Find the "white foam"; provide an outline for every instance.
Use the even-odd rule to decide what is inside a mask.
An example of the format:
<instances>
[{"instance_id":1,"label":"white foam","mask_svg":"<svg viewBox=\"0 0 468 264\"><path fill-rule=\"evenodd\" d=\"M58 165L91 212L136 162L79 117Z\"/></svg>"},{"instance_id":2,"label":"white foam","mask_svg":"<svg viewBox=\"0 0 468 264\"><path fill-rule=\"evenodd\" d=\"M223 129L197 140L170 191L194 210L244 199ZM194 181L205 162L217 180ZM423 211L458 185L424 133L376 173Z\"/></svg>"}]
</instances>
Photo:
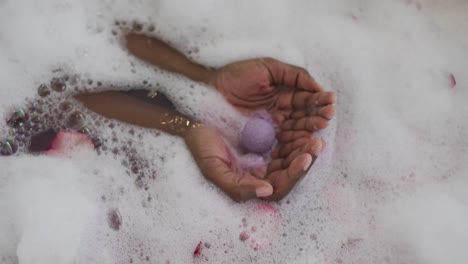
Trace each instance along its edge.
<instances>
[{"instance_id":1,"label":"white foam","mask_svg":"<svg viewBox=\"0 0 468 264\"><path fill-rule=\"evenodd\" d=\"M14 111L36 97L37 87L59 73L52 73L60 67L62 73L78 74L85 84L90 79L103 82L103 86L87 85L87 89L104 90L111 84L141 86L144 80L166 93L180 110L220 128L233 143L245 119L209 87L158 71L130 56L112 30L118 31L114 21L141 22L144 28L154 24L154 34L168 41L200 62L216 66L243 59L268 56L306 67L323 86L338 93L337 115L328 129L320 134L328 144L309 174L285 200L265 208L257 201L235 204L203 178L181 139L103 119L84 110L90 127L104 138L107 151L70 160L24 155L0 159L0 235L0 263L188 263L192 262L235 263L465 263L468 257L463 247L468 241L466 183L467 169L468 80L468 27L468 3L462 0L388 1L355 0L311 1L238 1L234 2L204 1L126 1L0 0L0 119L5 120ZM115 210L121 216L121 225L117 231L111 228L108 215ZM47 104L56 105L74 91L70 86L64 94L53 94ZM133 174L129 157L135 157L140 171ZM61 127L62 120L44 122L44 127ZM5 136L10 129L0 122L0 133ZM193 252L201 240L201 254L194 257ZM249 232L246 242L240 239L242 232ZM457 85L452 88L451 74Z\"/></svg>"}]
</instances>

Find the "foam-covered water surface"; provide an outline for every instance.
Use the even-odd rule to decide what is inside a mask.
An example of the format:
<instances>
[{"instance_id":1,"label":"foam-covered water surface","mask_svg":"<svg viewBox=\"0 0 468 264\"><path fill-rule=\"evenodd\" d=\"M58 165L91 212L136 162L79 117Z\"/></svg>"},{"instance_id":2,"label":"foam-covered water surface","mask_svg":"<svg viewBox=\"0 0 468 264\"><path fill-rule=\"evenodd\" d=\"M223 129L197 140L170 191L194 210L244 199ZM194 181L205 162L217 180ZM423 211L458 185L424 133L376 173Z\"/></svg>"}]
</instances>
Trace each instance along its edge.
<instances>
[{"instance_id":1,"label":"foam-covered water surface","mask_svg":"<svg viewBox=\"0 0 468 264\"><path fill-rule=\"evenodd\" d=\"M374 263L467 263L468 257L465 247L468 242L468 139L467 135L468 115L468 2L463 0L334 0L256 1L82 0L0 0L0 149L11 156L0 156L0 263ZM203 177L181 139L156 131L134 127L100 117L79 106L69 96L80 91L100 91L108 89L157 89L163 91L181 111L218 127L231 139L236 137L246 120L209 87L152 68L129 55L122 42L122 31L140 31L163 38L195 60L211 66L219 66L242 59L269 56L305 67L326 89L337 92L337 114L327 130L319 133L328 144L306 178L280 203L267 203L258 200L237 205ZM26 154L33 132L50 131L54 133L63 130L80 130L90 136L98 150L85 150L70 157Z\"/></svg>"}]
</instances>

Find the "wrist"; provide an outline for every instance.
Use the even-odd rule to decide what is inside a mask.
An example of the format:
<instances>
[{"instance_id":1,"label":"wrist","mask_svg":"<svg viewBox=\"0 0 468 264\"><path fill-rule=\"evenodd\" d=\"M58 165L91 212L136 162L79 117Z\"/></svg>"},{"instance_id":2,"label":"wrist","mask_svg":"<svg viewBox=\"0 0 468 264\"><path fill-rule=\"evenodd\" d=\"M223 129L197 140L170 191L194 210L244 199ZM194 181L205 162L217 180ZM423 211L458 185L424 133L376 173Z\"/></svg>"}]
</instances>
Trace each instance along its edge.
<instances>
[{"instance_id":1,"label":"wrist","mask_svg":"<svg viewBox=\"0 0 468 264\"><path fill-rule=\"evenodd\" d=\"M154 128L157 128L167 133L184 138L190 131L190 130L198 127L202 125L202 124L176 112L169 112L164 114L164 117L159 119L160 120L155 120Z\"/></svg>"},{"instance_id":2,"label":"wrist","mask_svg":"<svg viewBox=\"0 0 468 264\"><path fill-rule=\"evenodd\" d=\"M204 129L204 127L205 127L203 123L195 121L191 121L190 124L186 126L183 133L181 133L181 136L186 142L190 136L191 135L197 131L201 130L199 129Z\"/></svg>"},{"instance_id":3,"label":"wrist","mask_svg":"<svg viewBox=\"0 0 468 264\"><path fill-rule=\"evenodd\" d=\"M192 80L200 82L207 84L210 84L214 74L216 70L215 68L203 66L204 65L198 65L197 69L191 77Z\"/></svg>"}]
</instances>

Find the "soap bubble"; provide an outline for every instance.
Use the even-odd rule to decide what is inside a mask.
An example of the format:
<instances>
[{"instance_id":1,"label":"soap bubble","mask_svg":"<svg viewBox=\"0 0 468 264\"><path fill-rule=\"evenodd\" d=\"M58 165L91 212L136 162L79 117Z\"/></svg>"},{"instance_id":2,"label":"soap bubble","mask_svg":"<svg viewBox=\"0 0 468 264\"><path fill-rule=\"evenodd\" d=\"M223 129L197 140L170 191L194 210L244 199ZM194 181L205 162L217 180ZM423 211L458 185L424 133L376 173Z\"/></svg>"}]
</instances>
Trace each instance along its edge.
<instances>
[{"instance_id":1,"label":"soap bubble","mask_svg":"<svg viewBox=\"0 0 468 264\"><path fill-rule=\"evenodd\" d=\"M42 97L45 97L49 95L50 93L50 89L45 85L43 84L38 87L38 95Z\"/></svg>"},{"instance_id":2,"label":"soap bubble","mask_svg":"<svg viewBox=\"0 0 468 264\"><path fill-rule=\"evenodd\" d=\"M110 228L116 231L118 231L120 228L122 224L122 218L118 210L117 209L113 209L109 211L108 216L108 223Z\"/></svg>"},{"instance_id":3,"label":"soap bubble","mask_svg":"<svg viewBox=\"0 0 468 264\"><path fill-rule=\"evenodd\" d=\"M54 78L53 80L52 78L51 85L50 83L52 89L57 92L62 92L66 90L66 85L65 81L60 78Z\"/></svg>"},{"instance_id":4,"label":"soap bubble","mask_svg":"<svg viewBox=\"0 0 468 264\"><path fill-rule=\"evenodd\" d=\"M21 127L29 120L29 115L22 109L21 109L16 112L12 114L12 116L8 119L7 123L11 126L16 128Z\"/></svg>"},{"instance_id":5,"label":"soap bubble","mask_svg":"<svg viewBox=\"0 0 468 264\"><path fill-rule=\"evenodd\" d=\"M17 152L18 148L17 144L11 140L7 140L2 143L0 143L0 153L3 155L7 156L15 154Z\"/></svg>"},{"instance_id":6,"label":"soap bubble","mask_svg":"<svg viewBox=\"0 0 468 264\"><path fill-rule=\"evenodd\" d=\"M70 112L73 108L73 104L71 102L65 101L61 103L60 102L59 109L62 111L66 113L66 112Z\"/></svg>"},{"instance_id":7,"label":"soap bubble","mask_svg":"<svg viewBox=\"0 0 468 264\"><path fill-rule=\"evenodd\" d=\"M79 112L80 111L76 111L72 113L71 113L68 118L67 125L69 128L76 129L78 130L86 124L86 119L83 113Z\"/></svg>"}]
</instances>

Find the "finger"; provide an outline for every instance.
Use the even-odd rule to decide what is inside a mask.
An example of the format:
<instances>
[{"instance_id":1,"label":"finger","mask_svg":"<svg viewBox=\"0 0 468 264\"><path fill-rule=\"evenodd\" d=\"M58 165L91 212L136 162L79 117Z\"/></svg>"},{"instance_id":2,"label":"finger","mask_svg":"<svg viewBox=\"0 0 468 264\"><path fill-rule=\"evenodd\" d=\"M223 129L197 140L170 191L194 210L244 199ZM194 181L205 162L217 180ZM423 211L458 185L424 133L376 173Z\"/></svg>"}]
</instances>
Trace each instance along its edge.
<instances>
[{"instance_id":1,"label":"finger","mask_svg":"<svg viewBox=\"0 0 468 264\"><path fill-rule=\"evenodd\" d=\"M311 106L323 106L335 103L336 99L336 96L334 92L326 92L312 93L304 91L297 91L294 96L292 102L293 108L296 109L304 109L304 110Z\"/></svg>"},{"instance_id":2,"label":"finger","mask_svg":"<svg viewBox=\"0 0 468 264\"><path fill-rule=\"evenodd\" d=\"M273 113L272 117L274 124L281 124L284 120L288 119L291 114L291 111L289 110L281 110Z\"/></svg>"},{"instance_id":3,"label":"finger","mask_svg":"<svg viewBox=\"0 0 468 264\"><path fill-rule=\"evenodd\" d=\"M273 150L271 155L272 159L276 159L279 158L279 148L277 144Z\"/></svg>"},{"instance_id":4,"label":"finger","mask_svg":"<svg viewBox=\"0 0 468 264\"><path fill-rule=\"evenodd\" d=\"M287 160L287 157L278 158L274 159L268 164L267 173L268 175L276 171L280 171L286 169L294 158L302 154L306 153L304 149L302 148L298 148L300 149L296 149L289 155L291 160Z\"/></svg>"},{"instance_id":5,"label":"finger","mask_svg":"<svg viewBox=\"0 0 468 264\"><path fill-rule=\"evenodd\" d=\"M272 161L268 165L267 175L277 170L281 170L285 169L290 166L291 162L298 156L302 154L307 153L311 155L314 159L318 156L325 146L325 142L318 138L313 138L308 142L298 148L293 149L290 153L286 154L281 157L278 154L276 158L272 158Z\"/></svg>"},{"instance_id":6,"label":"finger","mask_svg":"<svg viewBox=\"0 0 468 264\"><path fill-rule=\"evenodd\" d=\"M304 153L295 158L287 169L286 169L272 173L268 179L270 179L272 184L274 187L274 192L271 196L265 197L262 199L276 201L280 200L286 196L306 173L313 163L315 161L311 155L307 153Z\"/></svg>"},{"instance_id":7,"label":"finger","mask_svg":"<svg viewBox=\"0 0 468 264\"><path fill-rule=\"evenodd\" d=\"M242 202L257 197L264 197L269 195L273 192L273 188L269 182L257 178L246 172L234 171L229 167L229 163L218 157L209 157L200 162L201 169L204 175L218 187L230 196L235 202Z\"/></svg>"},{"instance_id":8,"label":"finger","mask_svg":"<svg viewBox=\"0 0 468 264\"><path fill-rule=\"evenodd\" d=\"M305 117L298 119L291 119L287 120L282 123L281 128L284 130L305 130L310 132L314 132L325 128L328 126L328 120L320 116L311 116L309 117Z\"/></svg>"},{"instance_id":9,"label":"finger","mask_svg":"<svg viewBox=\"0 0 468 264\"><path fill-rule=\"evenodd\" d=\"M261 60L269 71L273 79L273 83L277 85L282 85L290 87L298 88L309 91L314 92L320 92L324 90L304 68L303 68L288 64L279 61L271 58L266 58Z\"/></svg>"},{"instance_id":10,"label":"finger","mask_svg":"<svg viewBox=\"0 0 468 264\"><path fill-rule=\"evenodd\" d=\"M277 136L277 140L281 143L288 143L300 138L305 137L307 137L311 135L311 132L304 130L288 130L284 131L280 131Z\"/></svg>"},{"instance_id":11,"label":"finger","mask_svg":"<svg viewBox=\"0 0 468 264\"><path fill-rule=\"evenodd\" d=\"M302 149L305 145L312 143L313 140L311 136L307 136L309 137L303 137L296 140L292 142L285 144L279 146L279 152L278 154L280 158L284 158L286 157L292 152L298 149Z\"/></svg>"},{"instance_id":12,"label":"finger","mask_svg":"<svg viewBox=\"0 0 468 264\"><path fill-rule=\"evenodd\" d=\"M322 145L322 140L318 138L309 136L301 138L300 138L292 142L283 145L279 147L279 157L286 157L291 154L294 150L298 149L302 149L304 153L309 153L310 149L316 150L314 149L318 149L320 150L316 153L312 153L310 154L318 155L321 149ZM285 165L288 166L289 164Z\"/></svg>"},{"instance_id":13,"label":"finger","mask_svg":"<svg viewBox=\"0 0 468 264\"><path fill-rule=\"evenodd\" d=\"M259 166L251 170L252 175L258 178L264 178L266 175L267 170L267 166L265 165L261 165L263 166Z\"/></svg>"},{"instance_id":14,"label":"finger","mask_svg":"<svg viewBox=\"0 0 468 264\"><path fill-rule=\"evenodd\" d=\"M335 108L333 104L331 104L324 106L320 107L312 106L304 110L296 111L292 112L290 117L293 119L299 119L306 116L320 116L328 120L331 120L335 114Z\"/></svg>"}]
</instances>

